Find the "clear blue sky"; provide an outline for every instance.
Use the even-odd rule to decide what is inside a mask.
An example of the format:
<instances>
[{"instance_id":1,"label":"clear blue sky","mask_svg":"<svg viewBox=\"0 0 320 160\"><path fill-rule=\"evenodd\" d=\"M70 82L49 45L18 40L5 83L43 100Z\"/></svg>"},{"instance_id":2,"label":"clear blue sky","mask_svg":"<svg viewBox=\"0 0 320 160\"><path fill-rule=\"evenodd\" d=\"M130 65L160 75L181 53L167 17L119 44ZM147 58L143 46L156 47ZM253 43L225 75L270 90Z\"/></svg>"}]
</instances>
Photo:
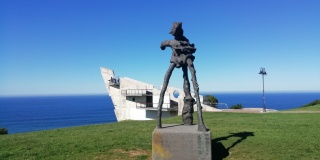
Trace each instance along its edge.
<instances>
[{"instance_id":1,"label":"clear blue sky","mask_svg":"<svg viewBox=\"0 0 320 160\"><path fill-rule=\"evenodd\" d=\"M100 72L100 66L114 69L116 76L133 78L142 81L153 84L158 88L163 82L164 74L168 68L171 55L170 47L163 51L159 48L161 42L173 38L169 33L173 21L182 21L185 35L197 48L195 63L200 92L209 91L262 91L262 78L258 73L261 67L265 67L268 74L265 78L265 91L320 91L320 0L227 0L205 1L163 0L159 1L141 0L134 1L130 0L109 1L99 0L0 0L0 95L36 95L59 94L96 94L107 93ZM182 88L182 69L175 69L168 85Z\"/></svg>"}]
</instances>

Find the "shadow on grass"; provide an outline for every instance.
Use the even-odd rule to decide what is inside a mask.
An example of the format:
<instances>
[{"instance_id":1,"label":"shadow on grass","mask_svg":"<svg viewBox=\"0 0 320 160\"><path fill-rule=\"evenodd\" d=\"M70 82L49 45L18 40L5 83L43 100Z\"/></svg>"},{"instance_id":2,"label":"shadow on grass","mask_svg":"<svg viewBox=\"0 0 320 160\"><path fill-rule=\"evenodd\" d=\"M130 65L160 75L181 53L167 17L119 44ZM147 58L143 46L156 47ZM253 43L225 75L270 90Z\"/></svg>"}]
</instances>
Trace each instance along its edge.
<instances>
[{"instance_id":1,"label":"shadow on grass","mask_svg":"<svg viewBox=\"0 0 320 160\"><path fill-rule=\"evenodd\" d=\"M246 137L253 136L254 136L254 132L240 132L236 133L230 133L230 135L222 137L219 137L211 140L212 148L212 159L215 160L221 160L226 157L229 156L229 150L234 147L238 144L242 142L244 140L248 138ZM227 140L232 137L239 137L239 139L230 146L226 148L220 141Z\"/></svg>"}]
</instances>

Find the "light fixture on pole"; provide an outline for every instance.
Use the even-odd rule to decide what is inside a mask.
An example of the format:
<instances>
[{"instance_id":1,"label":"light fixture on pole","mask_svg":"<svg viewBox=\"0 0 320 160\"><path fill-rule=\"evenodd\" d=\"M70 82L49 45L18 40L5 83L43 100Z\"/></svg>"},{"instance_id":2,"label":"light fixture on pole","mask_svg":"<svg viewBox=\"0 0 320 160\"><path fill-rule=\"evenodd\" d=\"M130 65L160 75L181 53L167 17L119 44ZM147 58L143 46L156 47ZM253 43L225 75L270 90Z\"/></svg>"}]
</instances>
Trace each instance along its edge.
<instances>
[{"instance_id":1,"label":"light fixture on pole","mask_svg":"<svg viewBox=\"0 0 320 160\"><path fill-rule=\"evenodd\" d=\"M264 75L268 75L267 74L265 70L266 69L261 67L260 70L259 74L263 75L262 76L263 86L263 112L266 112L265 100L264 89Z\"/></svg>"}]
</instances>

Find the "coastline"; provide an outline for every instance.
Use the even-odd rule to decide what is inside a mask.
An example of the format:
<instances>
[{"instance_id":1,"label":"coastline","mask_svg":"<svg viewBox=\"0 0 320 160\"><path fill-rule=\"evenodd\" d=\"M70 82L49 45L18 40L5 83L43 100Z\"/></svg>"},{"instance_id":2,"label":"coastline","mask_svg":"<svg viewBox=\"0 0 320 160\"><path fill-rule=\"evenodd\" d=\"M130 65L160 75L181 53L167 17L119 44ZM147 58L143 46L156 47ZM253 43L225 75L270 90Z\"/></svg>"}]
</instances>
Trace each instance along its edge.
<instances>
[{"instance_id":1,"label":"coastline","mask_svg":"<svg viewBox=\"0 0 320 160\"><path fill-rule=\"evenodd\" d=\"M110 96L106 94L104 95L98 94L100 95L74 95L46 96L34 97L30 96L26 97L0 97L0 126L8 129L10 133L17 133L28 132L38 130L42 130L92 124L115 122L116 120L113 109L114 109ZM228 107L221 108L223 113L224 112L255 113L260 113L262 110L262 101L261 94L253 93L242 94L232 93L224 93L220 94L212 94L217 97L221 103L226 102ZM266 94L266 105L267 111L277 110L281 112L287 110L297 108L310 102L316 99L320 99L320 92L313 92L311 93L284 93ZM241 103L245 109L228 109L233 105Z\"/></svg>"}]
</instances>

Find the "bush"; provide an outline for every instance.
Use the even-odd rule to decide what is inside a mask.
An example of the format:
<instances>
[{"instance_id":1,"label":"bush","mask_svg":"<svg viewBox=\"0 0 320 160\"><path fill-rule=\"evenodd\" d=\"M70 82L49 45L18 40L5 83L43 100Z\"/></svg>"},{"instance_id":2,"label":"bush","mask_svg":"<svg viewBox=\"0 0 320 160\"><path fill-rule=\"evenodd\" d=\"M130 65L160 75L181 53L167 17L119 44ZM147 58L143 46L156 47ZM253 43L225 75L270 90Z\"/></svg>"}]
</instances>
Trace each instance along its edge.
<instances>
[{"instance_id":1,"label":"bush","mask_svg":"<svg viewBox=\"0 0 320 160\"><path fill-rule=\"evenodd\" d=\"M212 107L217 108L218 99L212 95L206 95L204 98L204 104L208 105Z\"/></svg>"},{"instance_id":2,"label":"bush","mask_svg":"<svg viewBox=\"0 0 320 160\"><path fill-rule=\"evenodd\" d=\"M303 106L300 107L306 107L313 106L319 104L320 104L320 100L314 100L314 101Z\"/></svg>"},{"instance_id":3,"label":"bush","mask_svg":"<svg viewBox=\"0 0 320 160\"><path fill-rule=\"evenodd\" d=\"M0 135L7 134L8 134L8 130L5 128L0 128Z\"/></svg>"},{"instance_id":4,"label":"bush","mask_svg":"<svg viewBox=\"0 0 320 160\"><path fill-rule=\"evenodd\" d=\"M231 109L242 109L243 108L242 104L235 104L237 105L233 105L232 104Z\"/></svg>"}]
</instances>

